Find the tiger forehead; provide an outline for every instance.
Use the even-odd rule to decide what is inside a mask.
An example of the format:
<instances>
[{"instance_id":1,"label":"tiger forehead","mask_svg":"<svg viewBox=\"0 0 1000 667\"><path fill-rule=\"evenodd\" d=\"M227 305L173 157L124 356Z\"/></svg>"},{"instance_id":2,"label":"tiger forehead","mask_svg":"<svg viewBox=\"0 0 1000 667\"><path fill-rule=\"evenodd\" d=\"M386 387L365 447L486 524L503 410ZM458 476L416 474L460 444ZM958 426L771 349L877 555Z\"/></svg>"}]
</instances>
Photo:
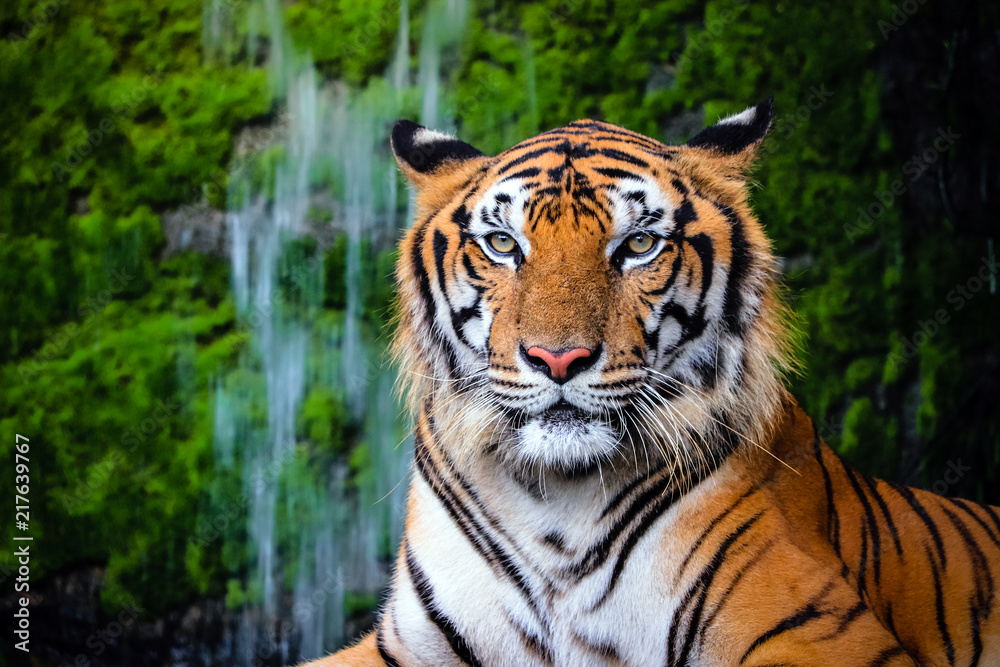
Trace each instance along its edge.
<instances>
[{"instance_id":1,"label":"tiger forehead","mask_svg":"<svg viewBox=\"0 0 1000 667\"><path fill-rule=\"evenodd\" d=\"M612 170L616 166L645 171L656 177L656 163L662 160L672 160L677 149L617 126L595 121L578 121L526 140L512 147L498 156L490 171L495 178L508 178L513 175L526 176L536 172L549 172L549 178L560 178L566 169L586 170L613 180L618 174Z\"/></svg>"},{"instance_id":2,"label":"tiger forehead","mask_svg":"<svg viewBox=\"0 0 1000 667\"><path fill-rule=\"evenodd\" d=\"M522 222L514 226L528 235L568 227L591 236L605 236L615 228L622 231L638 219L645 223L662 217L675 195L682 197L686 192L677 172L670 164L676 149L616 126L594 121L579 121L520 143L496 157L480 182L480 191L487 197L481 201L480 215L500 221L509 205L524 207L517 214Z\"/></svg>"}]
</instances>

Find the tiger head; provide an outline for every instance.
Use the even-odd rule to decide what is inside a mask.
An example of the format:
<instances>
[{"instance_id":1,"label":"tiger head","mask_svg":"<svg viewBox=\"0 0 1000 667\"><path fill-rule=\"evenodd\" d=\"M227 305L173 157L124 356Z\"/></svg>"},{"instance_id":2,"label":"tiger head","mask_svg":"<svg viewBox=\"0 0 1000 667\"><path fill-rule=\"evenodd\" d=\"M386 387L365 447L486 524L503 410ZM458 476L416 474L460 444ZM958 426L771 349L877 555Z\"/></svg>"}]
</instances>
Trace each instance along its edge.
<instances>
[{"instance_id":1,"label":"tiger head","mask_svg":"<svg viewBox=\"0 0 1000 667\"><path fill-rule=\"evenodd\" d=\"M620 457L647 466L653 457L673 465L682 477L708 465L744 441L758 441L781 401L785 334L775 290L774 258L762 229L748 208L746 173L771 122L770 101L718 122L682 146L669 146L608 123L584 120L538 135L492 158L449 135L400 120L391 132L396 161L416 190L416 220L402 242L397 269L401 307L396 346L414 407L449 431L442 444L454 458L492 456L519 465L577 475Z\"/></svg>"}]
</instances>

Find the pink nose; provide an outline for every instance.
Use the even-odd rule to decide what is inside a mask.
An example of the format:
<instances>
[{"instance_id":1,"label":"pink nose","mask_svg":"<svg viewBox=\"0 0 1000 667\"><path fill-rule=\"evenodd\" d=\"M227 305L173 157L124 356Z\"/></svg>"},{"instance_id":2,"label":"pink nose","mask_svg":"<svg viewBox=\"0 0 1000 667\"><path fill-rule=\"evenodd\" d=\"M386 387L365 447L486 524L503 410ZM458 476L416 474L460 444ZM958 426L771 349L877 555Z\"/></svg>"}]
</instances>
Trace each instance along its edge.
<instances>
[{"instance_id":1,"label":"pink nose","mask_svg":"<svg viewBox=\"0 0 1000 667\"><path fill-rule=\"evenodd\" d=\"M555 352L534 346L526 350L526 357L529 363L540 370L548 370L547 375L556 382L561 384L591 365L585 362L573 365L574 361L591 358L593 353L589 348L578 348Z\"/></svg>"}]
</instances>

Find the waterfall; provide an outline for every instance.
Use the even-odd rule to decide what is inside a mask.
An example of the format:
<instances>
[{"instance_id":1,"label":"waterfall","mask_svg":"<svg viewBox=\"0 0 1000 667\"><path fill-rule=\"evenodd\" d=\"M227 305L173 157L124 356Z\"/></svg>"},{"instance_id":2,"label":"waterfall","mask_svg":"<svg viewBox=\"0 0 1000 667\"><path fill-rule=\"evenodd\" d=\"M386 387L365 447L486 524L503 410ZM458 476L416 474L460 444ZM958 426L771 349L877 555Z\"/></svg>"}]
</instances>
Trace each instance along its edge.
<instances>
[{"instance_id":1,"label":"waterfall","mask_svg":"<svg viewBox=\"0 0 1000 667\"><path fill-rule=\"evenodd\" d=\"M293 664L339 648L357 628L349 625L351 611L363 603L370 606L384 588L403 523L411 446L393 393L394 373L384 362L384 338L365 318L364 247L390 247L404 221L398 202L397 169L387 148L388 132L410 89L408 0L402 0L395 55L385 77L358 91L320 78L308 54L297 50L284 26L278 0L260 0L249 8L250 46L253 53L255 25L270 37L267 68L271 89L285 111L266 145L254 149L272 157L263 180L251 169L232 170L227 217L239 356L236 369L218 378L215 390L215 468L239 481L246 512L245 531L231 530L224 536L223 559L230 572L228 605L238 613L240 622L228 630L212 661L218 664L260 665ZM453 125L442 104L441 50L458 43L467 11L464 0L431 3L420 50L419 80L424 122L441 128ZM303 404L316 391L344 400L351 438L345 452L323 451L323 443L307 443L299 431ZM346 306L339 312L324 307L325 271L322 253L330 247L331 230L346 236ZM232 51L222 46L230 17L224 0L206 3L204 36L206 57L219 58ZM212 496L227 496L221 481Z\"/></svg>"}]
</instances>

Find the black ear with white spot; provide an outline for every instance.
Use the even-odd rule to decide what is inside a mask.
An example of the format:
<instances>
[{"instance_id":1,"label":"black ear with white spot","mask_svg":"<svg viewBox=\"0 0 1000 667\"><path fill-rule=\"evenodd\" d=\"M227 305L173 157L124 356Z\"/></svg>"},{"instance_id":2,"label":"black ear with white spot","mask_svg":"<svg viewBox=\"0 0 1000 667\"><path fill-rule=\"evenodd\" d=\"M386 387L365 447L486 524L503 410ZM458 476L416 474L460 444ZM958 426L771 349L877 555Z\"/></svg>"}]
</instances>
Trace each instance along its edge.
<instances>
[{"instance_id":1,"label":"black ear with white spot","mask_svg":"<svg viewBox=\"0 0 1000 667\"><path fill-rule=\"evenodd\" d=\"M428 178L461 166L471 160L484 157L479 150L449 134L429 129L407 120L400 120L394 125L391 135L391 146L397 162L408 178L418 186Z\"/></svg>"},{"instance_id":2,"label":"black ear with white spot","mask_svg":"<svg viewBox=\"0 0 1000 667\"><path fill-rule=\"evenodd\" d=\"M716 124L703 130L685 144L690 147L707 149L723 155L732 156L743 154L748 152L753 153L765 136L770 126L773 114L773 97L754 107L751 107L740 113L729 116L721 120Z\"/></svg>"}]
</instances>

